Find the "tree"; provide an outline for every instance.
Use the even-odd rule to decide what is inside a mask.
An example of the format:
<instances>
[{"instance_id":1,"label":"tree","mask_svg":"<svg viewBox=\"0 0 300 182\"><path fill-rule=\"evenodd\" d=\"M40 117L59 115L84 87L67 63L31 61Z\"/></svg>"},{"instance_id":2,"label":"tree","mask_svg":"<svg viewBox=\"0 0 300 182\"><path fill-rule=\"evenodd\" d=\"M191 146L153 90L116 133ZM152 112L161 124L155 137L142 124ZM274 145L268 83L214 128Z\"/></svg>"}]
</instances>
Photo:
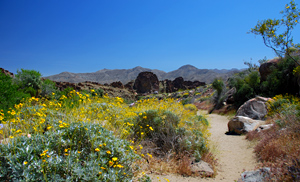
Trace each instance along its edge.
<instances>
[{"instance_id":1,"label":"tree","mask_svg":"<svg viewBox=\"0 0 300 182\"><path fill-rule=\"evenodd\" d=\"M293 39L292 32L296 25L299 24L300 15L300 11L297 7L297 5L293 0L289 2L291 3L285 5L285 10L280 12L283 16L282 19L270 19L259 21L255 27L251 29L250 33L254 33L256 35L261 35L266 46L274 50L275 53L280 57L288 56L300 67L300 63L290 54L296 49L296 50L300 48L300 44L294 44Z\"/></svg>"},{"instance_id":2,"label":"tree","mask_svg":"<svg viewBox=\"0 0 300 182\"><path fill-rule=\"evenodd\" d=\"M10 76L3 74L5 73L0 72L0 110L2 110L5 112L9 110L9 108L13 108L14 105L19 103L22 99L23 98L29 97L29 95L24 93L23 92L18 90L18 86L14 84L13 85L12 79ZM1 120L0 122L1 124Z\"/></svg>"},{"instance_id":3,"label":"tree","mask_svg":"<svg viewBox=\"0 0 300 182\"><path fill-rule=\"evenodd\" d=\"M40 90L42 82L41 79L41 74L37 71L33 70L29 70L21 69L21 71L18 70L16 75L15 76L15 80L16 84L20 87L20 89L24 90L25 93L30 93L32 97L33 96L37 96L38 95L38 91Z\"/></svg>"}]
</instances>

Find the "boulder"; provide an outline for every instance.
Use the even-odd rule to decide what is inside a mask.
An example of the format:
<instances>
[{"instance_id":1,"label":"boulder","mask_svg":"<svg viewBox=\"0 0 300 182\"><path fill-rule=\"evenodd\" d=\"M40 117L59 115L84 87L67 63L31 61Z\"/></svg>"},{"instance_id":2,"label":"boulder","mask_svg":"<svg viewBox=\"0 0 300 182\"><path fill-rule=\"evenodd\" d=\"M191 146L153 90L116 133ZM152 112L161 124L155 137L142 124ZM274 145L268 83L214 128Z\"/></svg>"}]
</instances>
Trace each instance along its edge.
<instances>
[{"instance_id":1,"label":"boulder","mask_svg":"<svg viewBox=\"0 0 300 182\"><path fill-rule=\"evenodd\" d=\"M124 88L124 84L123 86L122 82L118 81L119 82L113 82L109 85L116 88L124 89L122 88Z\"/></svg>"},{"instance_id":2,"label":"boulder","mask_svg":"<svg viewBox=\"0 0 300 182\"><path fill-rule=\"evenodd\" d=\"M136 93L151 93L155 91L159 91L159 81L157 77L154 73L150 72L141 72L137 77L134 84L133 88L138 92Z\"/></svg>"},{"instance_id":3,"label":"boulder","mask_svg":"<svg viewBox=\"0 0 300 182\"><path fill-rule=\"evenodd\" d=\"M131 81L127 83L123 86L129 90L133 90L134 81Z\"/></svg>"},{"instance_id":4,"label":"boulder","mask_svg":"<svg viewBox=\"0 0 300 182\"><path fill-rule=\"evenodd\" d=\"M273 59L268 61L260 65L262 66L259 67L259 71L261 76L261 82L263 81L267 81L266 80L268 76L273 70L273 69L277 67L278 64L281 60L281 58L275 58Z\"/></svg>"},{"instance_id":5,"label":"boulder","mask_svg":"<svg viewBox=\"0 0 300 182\"><path fill-rule=\"evenodd\" d=\"M213 170L209 164L203 161L199 161L201 162L192 163L191 166L191 172L195 174L202 175L200 176L205 175L207 177L212 177L214 175L214 171Z\"/></svg>"},{"instance_id":6,"label":"boulder","mask_svg":"<svg viewBox=\"0 0 300 182\"><path fill-rule=\"evenodd\" d=\"M236 116L243 116L248 117L252 119L256 119L261 120L267 115L267 111L268 113L266 102L271 99L258 96L257 97L249 100L242 105L238 110Z\"/></svg>"},{"instance_id":7,"label":"boulder","mask_svg":"<svg viewBox=\"0 0 300 182\"><path fill-rule=\"evenodd\" d=\"M264 124L266 122L259 120L254 120L250 118L242 116L237 116L233 118L228 122L228 133L231 134L244 134L251 131L256 130L259 126Z\"/></svg>"},{"instance_id":8,"label":"boulder","mask_svg":"<svg viewBox=\"0 0 300 182\"><path fill-rule=\"evenodd\" d=\"M238 180L238 182L262 182L267 181L267 180L270 176L270 168L266 167L264 167L264 168L256 170L257 171L246 171L241 174L241 179Z\"/></svg>"},{"instance_id":9,"label":"boulder","mask_svg":"<svg viewBox=\"0 0 300 182\"><path fill-rule=\"evenodd\" d=\"M167 79L163 81L164 85L163 83L165 91L167 93L171 93L176 91L172 81Z\"/></svg>"},{"instance_id":10,"label":"boulder","mask_svg":"<svg viewBox=\"0 0 300 182\"><path fill-rule=\"evenodd\" d=\"M174 79L172 83L176 90L182 89L185 90L184 81L183 77L177 77L176 79L175 77L175 81Z\"/></svg>"},{"instance_id":11,"label":"boulder","mask_svg":"<svg viewBox=\"0 0 300 182\"><path fill-rule=\"evenodd\" d=\"M226 104L234 104L234 95L236 92L236 88L234 87L232 88L225 93L226 98L225 98L224 102L225 100Z\"/></svg>"}]
</instances>

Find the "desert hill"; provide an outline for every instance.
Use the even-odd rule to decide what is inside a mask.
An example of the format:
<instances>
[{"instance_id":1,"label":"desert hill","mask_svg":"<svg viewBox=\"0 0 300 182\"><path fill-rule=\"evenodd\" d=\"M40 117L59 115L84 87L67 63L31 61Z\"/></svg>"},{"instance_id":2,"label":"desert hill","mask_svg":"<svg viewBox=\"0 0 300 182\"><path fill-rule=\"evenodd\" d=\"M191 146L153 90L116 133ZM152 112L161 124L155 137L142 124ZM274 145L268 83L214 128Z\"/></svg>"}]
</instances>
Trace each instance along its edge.
<instances>
[{"instance_id":1,"label":"desert hill","mask_svg":"<svg viewBox=\"0 0 300 182\"><path fill-rule=\"evenodd\" d=\"M131 69L103 69L95 72L89 73L80 73L62 72L62 73L46 77L45 78L55 81L77 83L86 81L97 82L102 84L106 83L110 83L120 81L124 84L128 83L130 81L134 80L140 72L148 71L152 72L157 75L159 80L164 80L166 79L173 80L178 77L182 77L186 80L193 81L199 81L207 83L211 83L216 77L221 77L226 79L230 76L239 71L240 70L234 69L229 70L205 69L199 69L191 65L184 65L178 69L170 72L165 72L160 70L154 69L144 68L139 66Z\"/></svg>"}]
</instances>

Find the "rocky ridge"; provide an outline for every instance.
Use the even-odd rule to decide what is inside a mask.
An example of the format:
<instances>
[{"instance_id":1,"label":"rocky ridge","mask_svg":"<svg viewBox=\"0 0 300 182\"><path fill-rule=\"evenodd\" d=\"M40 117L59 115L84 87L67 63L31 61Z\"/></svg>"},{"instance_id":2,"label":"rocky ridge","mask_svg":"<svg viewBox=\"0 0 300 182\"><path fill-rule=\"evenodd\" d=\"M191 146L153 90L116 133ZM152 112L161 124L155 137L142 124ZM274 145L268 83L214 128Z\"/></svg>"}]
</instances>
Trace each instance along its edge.
<instances>
[{"instance_id":1,"label":"rocky ridge","mask_svg":"<svg viewBox=\"0 0 300 182\"><path fill-rule=\"evenodd\" d=\"M131 69L112 69L114 70L107 69L103 69L95 72L89 73L78 73L64 72L55 75L44 77L53 81L65 82L76 83L88 81L101 83L102 84L115 82L119 81L125 84L133 80L137 77L140 72L145 72L145 71L154 73L157 76L158 80L163 80L167 79L169 80L173 80L178 77L183 77L184 80L195 81L199 81L207 83L211 83L216 77L221 77L225 79L229 78L230 76L239 71L239 70L235 69L227 70L221 69L223 70L211 69L199 69L191 65L185 65L176 70L169 72L165 72L160 70L154 69L144 68L139 66Z\"/></svg>"}]
</instances>

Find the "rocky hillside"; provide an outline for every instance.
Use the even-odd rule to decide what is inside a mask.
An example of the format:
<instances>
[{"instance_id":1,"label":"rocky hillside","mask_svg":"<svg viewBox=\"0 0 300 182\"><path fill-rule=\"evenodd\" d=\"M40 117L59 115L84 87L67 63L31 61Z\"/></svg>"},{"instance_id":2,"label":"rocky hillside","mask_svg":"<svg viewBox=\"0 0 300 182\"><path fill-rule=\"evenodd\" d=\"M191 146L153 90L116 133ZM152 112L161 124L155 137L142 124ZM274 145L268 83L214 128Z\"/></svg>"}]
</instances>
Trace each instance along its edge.
<instances>
[{"instance_id":1,"label":"rocky hillside","mask_svg":"<svg viewBox=\"0 0 300 182\"><path fill-rule=\"evenodd\" d=\"M144 71L152 72L157 75L159 80L164 80L166 79L173 80L178 77L183 77L184 80L195 81L199 81L207 83L211 83L216 77L222 77L226 79L231 75L239 71L239 70L235 69L229 70L219 70L199 69L191 65L185 65L176 70L169 72L165 72L160 70L154 69L150 69L141 67L137 67L130 69L112 69L114 70L107 69L103 69L96 72L88 73L78 73L62 72L62 73L46 77L45 78L55 81L76 83L88 81L102 83L100 84L109 83L120 81L124 84L128 83L128 82L133 80L137 77L140 72L146 72Z\"/></svg>"}]
</instances>

